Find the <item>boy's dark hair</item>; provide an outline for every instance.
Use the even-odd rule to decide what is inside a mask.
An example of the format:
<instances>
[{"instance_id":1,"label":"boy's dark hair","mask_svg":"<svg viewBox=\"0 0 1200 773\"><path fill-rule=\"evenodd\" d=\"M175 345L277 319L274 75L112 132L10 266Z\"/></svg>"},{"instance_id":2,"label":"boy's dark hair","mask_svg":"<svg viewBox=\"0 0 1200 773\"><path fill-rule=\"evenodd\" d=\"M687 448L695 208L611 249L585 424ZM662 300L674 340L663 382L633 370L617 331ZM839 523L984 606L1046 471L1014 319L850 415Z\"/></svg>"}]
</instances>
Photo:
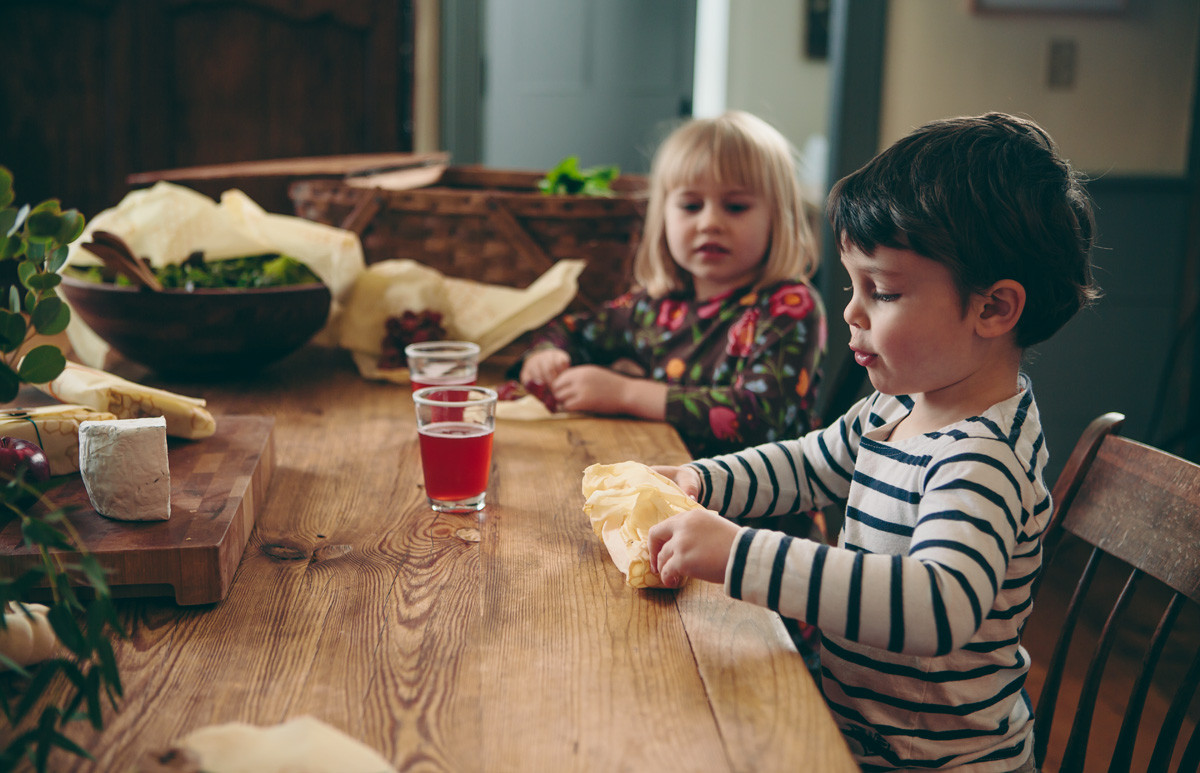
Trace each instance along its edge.
<instances>
[{"instance_id":1,"label":"boy's dark hair","mask_svg":"<svg viewBox=\"0 0 1200 773\"><path fill-rule=\"evenodd\" d=\"M969 296L1003 279L1014 279L1026 289L1026 304L1016 328L1016 344L1023 348L1047 339L1085 305L1099 296L1090 265L1094 226L1091 206L1077 174L1060 156L1053 140L1034 122L997 112L936 121L915 130L835 185L829 197L829 215L840 244L849 244L870 255L879 246L911 250L949 267L965 305Z\"/></svg>"}]
</instances>

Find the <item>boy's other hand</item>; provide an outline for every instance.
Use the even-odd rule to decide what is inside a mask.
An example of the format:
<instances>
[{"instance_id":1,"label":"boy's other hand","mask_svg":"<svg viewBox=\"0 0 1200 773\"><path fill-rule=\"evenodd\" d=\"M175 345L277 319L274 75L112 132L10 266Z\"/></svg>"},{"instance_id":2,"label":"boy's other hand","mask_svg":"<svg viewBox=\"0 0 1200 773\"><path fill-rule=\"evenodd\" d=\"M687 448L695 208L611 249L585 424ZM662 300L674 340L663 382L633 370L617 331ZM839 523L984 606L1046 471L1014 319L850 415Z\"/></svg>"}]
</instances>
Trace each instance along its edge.
<instances>
[{"instance_id":1,"label":"boy's other hand","mask_svg":"<svg viewBox=\"0 0 1200 773\"><path fill-rule=\"evenodd\" d=\"M519 379L522 384L540 383L549 386L563 372L570 366L570 358L566 351L551 348L539 350L528 355L524 360L521 370Z\"/></svg>"},{"instance_id":2,"label":"boy's other hand","mask_svg":"<svg viewBox=\"0 0 1200 773\"><path fill-rule=\"evenodd\" d=\"M674 466L654 465L651 469L674 482L686 495L694 499L698 498L700 492L701 480L699 472L691 466Z\"/></svg>"},{"instance_id":3,"label":"boy's other hand","mask_svg":"<svg viewBox=\"0 0 1200 773\"><path fill-rule=\"evenodd\" d=\"M649 541L651 570L658 574L666 587L678 587L688 576L723 585L729 555L739 527L713 511L702 509L693 509L665 519L649 530Z\"/></svg>"}]
</instances>

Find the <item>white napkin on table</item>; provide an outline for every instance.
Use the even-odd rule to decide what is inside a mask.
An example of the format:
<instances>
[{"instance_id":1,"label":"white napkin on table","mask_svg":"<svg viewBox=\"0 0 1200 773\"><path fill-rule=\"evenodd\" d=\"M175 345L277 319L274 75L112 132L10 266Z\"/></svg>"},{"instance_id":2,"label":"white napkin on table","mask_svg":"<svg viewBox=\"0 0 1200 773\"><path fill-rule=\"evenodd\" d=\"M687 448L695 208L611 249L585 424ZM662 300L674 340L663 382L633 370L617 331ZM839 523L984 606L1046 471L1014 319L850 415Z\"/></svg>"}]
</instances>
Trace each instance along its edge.
<instances>
[{"instance_id":1,"label":"white napkin on table","mask_svg":"<svg viewBox=\"0 0 1200 773\"><path fill-rule=\"evenodd\" d=\"M201 728L191 733L176 743L176 748L184 750L197 760L197 768L207 773L394 773L395 768L374 750L333 727L311 716L301 716L274 726L261 727L235 722Z\"/></svg>"}]
</instances>

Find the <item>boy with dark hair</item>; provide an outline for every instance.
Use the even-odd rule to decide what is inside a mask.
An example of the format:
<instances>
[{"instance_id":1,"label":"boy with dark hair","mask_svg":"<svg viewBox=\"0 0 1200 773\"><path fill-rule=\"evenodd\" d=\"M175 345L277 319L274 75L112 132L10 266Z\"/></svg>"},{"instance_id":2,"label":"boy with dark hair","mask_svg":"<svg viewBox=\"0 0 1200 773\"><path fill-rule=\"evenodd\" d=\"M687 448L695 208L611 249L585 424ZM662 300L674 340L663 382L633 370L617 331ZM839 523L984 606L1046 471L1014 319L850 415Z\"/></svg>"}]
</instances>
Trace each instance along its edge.
<instances>
[{"instance_id":1,"label":"boy with dark hair","mask_svg":"<svg viewBox=\"0 0 1200 773\"><path fill-rule=\"evenodd\" d=\"M1042 565L1042 537L1052 510L1043 476L1047 454L1029 379L1019 371L1024 347L1046 339L1098 293L1091 276L1092 214L1078 179L1045 132L1030 121L996 113L934 122L914 132L838 183L830 195L829 211L853 292L843 315L851 330L850 348L876 389L825 430L673 468L658 468L708 508L679 514L656 526L650 533L652 568L671 586L688 576L725 584L729 593L822 629L822 686L829 704L863 770L946 769L992 773L1032 770L1032 712L1023 688L1029 661L1019 636L1031 608L1031 586ZM837 548L733 522L829 505L844 505L846 517Z\"/></svg>"}]
</instances>

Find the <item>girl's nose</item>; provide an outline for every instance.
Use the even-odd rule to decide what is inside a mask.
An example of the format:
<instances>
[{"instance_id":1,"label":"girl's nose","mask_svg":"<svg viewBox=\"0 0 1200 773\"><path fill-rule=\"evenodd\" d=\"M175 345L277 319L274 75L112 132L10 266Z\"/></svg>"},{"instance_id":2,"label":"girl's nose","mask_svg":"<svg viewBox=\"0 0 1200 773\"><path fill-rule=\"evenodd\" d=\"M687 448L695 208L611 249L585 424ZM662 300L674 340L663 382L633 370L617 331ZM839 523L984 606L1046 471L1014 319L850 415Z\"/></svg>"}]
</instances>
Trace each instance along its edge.
<instances>
[{"instance_id":1,"label":"girl's nose","mask_svg":"<svg viewBox=\"0 0 1200 773\"><path fill-rule=\"evenodd\" d=\"M722 222L720 208L713 204L705 204L700 212L699 225L701 230L713 230L719 228Z\"/></svg>"}]
</instances>

